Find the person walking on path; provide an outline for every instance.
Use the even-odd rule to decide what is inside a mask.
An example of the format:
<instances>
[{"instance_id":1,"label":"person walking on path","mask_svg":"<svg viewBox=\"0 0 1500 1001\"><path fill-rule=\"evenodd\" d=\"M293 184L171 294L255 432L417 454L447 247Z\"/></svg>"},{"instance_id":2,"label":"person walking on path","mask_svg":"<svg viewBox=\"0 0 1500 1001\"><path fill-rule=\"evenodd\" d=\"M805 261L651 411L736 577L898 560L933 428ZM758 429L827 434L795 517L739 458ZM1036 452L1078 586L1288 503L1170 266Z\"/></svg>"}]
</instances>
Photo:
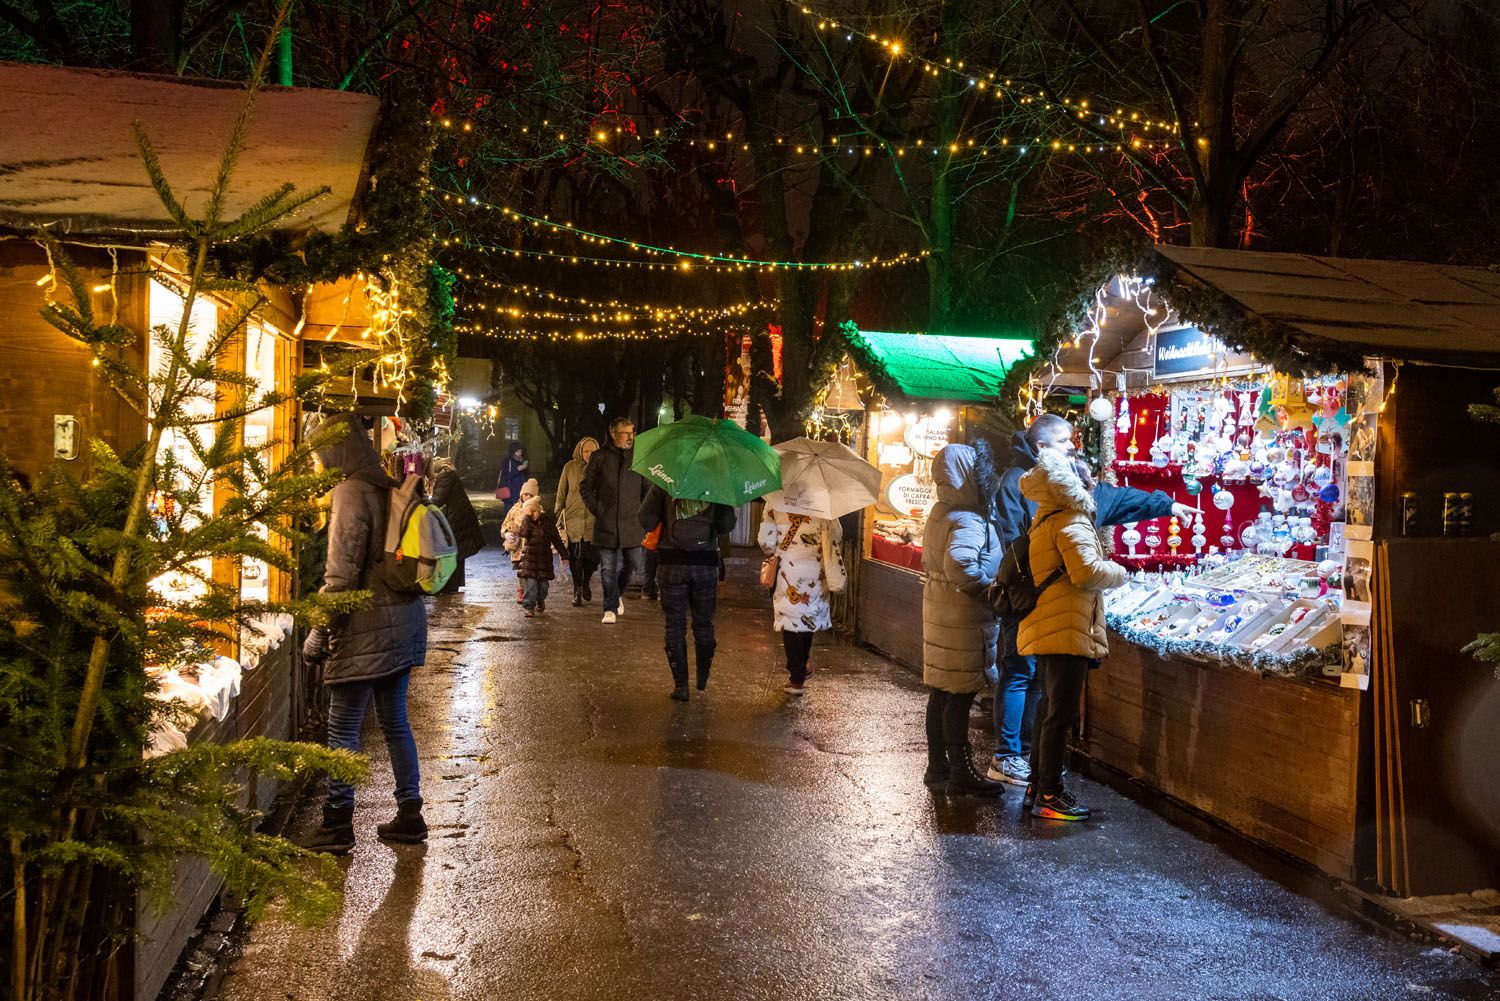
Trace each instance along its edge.
<instances>
[{"instance_id":1,"label":"person walking on path","mask_svg":"<svg viewBox=\"0 0 1500 1001\"><path fill-rule=\"evenodd\" d=\"M1075 461L1061 449L1044 449L1038 455L1037 465L1021 477L1021 491L1038 506L1029 537L1030 567L1039 592L1035 609L1020 622L1017 638L1018 653L1036 657L1042 692L1032 749L1031 778L1023 803L1030 804L1034 817L1070 821L1087 820L1090 811L1064 790L1061 776L1068 732L1078 722L1080 701L1089 671L1108 654L1102 593L1126 582L1126 569L1108 559L1097 528L1093 484L1085 464Z\"/></svg>"},{"instance_id":2,"label":"person walking on path","mask_svg":"<svg viewBox=\"0 0 1500 1001\"><path fill-rule=\"evenodd\" d=\"M777 560L776 580L772 586L773 627L782 637L789 680L783 691L794 696L804 695L806 678L813 672L809 663L815 632L832 629L830 594L844 590L845 574L839 550L842 534L839 522L798 514L789 514L768 502L757 540L764 553Z\"/></svg>"},{"instance_id":3,"label":"person walking on path","mask_svg":"<svg viewBox=\"0 0 1500 1001\"><path fill-rule=\"evenodd\" d=\"M527 479L520 490L517 502L506 514L501 527L502 546L510 557L513 570L518 578L516 603L521 604L524 600L524 585L520 578L520 528L525 515L525 503L530 499L539 497L540 488L537 479Z\"/></svg>"},{"instance_id":4,"label":"person walking on path","mask_svg":"<svg viewBox=\"0 0 1500 1001\"><path fill-rule=\"evenodd\" d=\"M665 622L665 650L674 685L672 699L685 702L689 698L688 681L687 631L690 612L696 657L696 687L700 692L706 689L716 648L714 621L717 605L719 566L719 536L732 531L736 520L735 509L726 505L694 500L673 500L660 487L652 486L640 506L638 520L643 533L660 528L657 550L660 598Z\"/></svg>"},{"instance_id":5,"label":"person walking on path","mask_svg":"<svg viewBox=\"0 0 1500 1001\"><path fill-rule=\"evenodd\" d=\"M322 666L322 679L329 692L327 739L330 748L359 751L365 713L373 697L379 724L387 744L395 780L396 817L376 827L382 840L412 843L426 840L416 744L407 717L406 700L410 671L426 662L427 620L423 598L391 591L375 568L383 556L391 491L399 485L385 472L370 437L352 414L329 418L347 424L347 434L316 453L326 469L339 471L345 478L332 490L327 559L321 593L371 591L370 602L357 610L333 616L328 625L310 630L302 651L306 663ZM330 779L320 826L300 842L306 849L343 855L354 847L354 787Z\"/></svg>"},{"instance_id":6,"label":"person walking on path","mask_svg":"<svg viewBox=\"0 0 1500 1001\"><path fill-rule=\"evenodd\" d=\"M566 546L559 534L555 517L544 511L540 497L530 497L523 504L523 516L518 533L518 575L523 583L525 617L530 618L545 612L545 602L554 573L552 554L554 549L567 567L569 559Z\"/></svg>"},{"instance_id":7,"label":"person walking on path","mask_svg":"<svg viewBox=\"0 0 1500 1001\"><path fill-rule=\"evenodd\" d=\"M1019 655L1016 644L1018 621L1001 619L999 678L994 701L996 747L987 773L989 778L1024 787L1030 780L1030 756L1036 711L1041 692L1037 679L1035 658ZM1072 425L1060 416L1043 413L1024 431L1013 436L1011 464L999 474L999 489L996 501L998 531L1002 553L1027 532L1035 516L1035 504L1023 496L1020 485L1023 474L1034 467L1041 450L1059 450L1071 457L1074 453ZM1102 527L1131 523L1174 515L1185 518L1192 509L1175 501L1162 490L1152 492L1100 483L1095 489L1096 523Z\"/></svg>"},{"instance_id":8,"label":"person walking on path","mask_svg":"<svg viewBox=\"0 0 1500 1001\"><path fill-rule=\"evenodd\" d=\"M496 494L502 501L502 510L507 511L520 505L520 490L530 476L530 465L523 446L519 441L513 441L508 444L505 458L502 463Z\"/></svg>"},{"instance_id":9,"label":"person walking on path","mask_svg":"<svg viewBox=\"0 0 1500 1001\"><path fill-rule=\"evenodd\" d=\"M593 540L594 530L594 518L584 502L581 487L589 461L599 448L597 440L591 437L580 438L574 449L572 459L564 465L555 497L554 509L560 521L567 546L573 589L572 604L577 607L592 601L590 581L597 564Z\"/></svg>"},{"instance_id":10,"label":"person walking on path","mask_svg":"<svg viewBox=\"0 0 1500 1001\"><path fill-rule=\"evenodd\" d=\"M452 460L445 457L435 458L429 470L430 483L429 494L433 502L442 509L454 533L458 549L458 566L441 593L455 593L465 585L464 562L483 549L485 544L482 526Z\"/></svg>"},{"instance_id":11,"label":"person walking on path","mask_svg":"<svg viewBox=\"0 0 1500 1001\"><path fill-rule=\"evenodd\" d=\"M974 763L969 738L969 717L972 703L994 669L997 634L996 620L985 598L986 588L995 580L1002 554L993 517L994 467L985 442L972 446L957 444L945 446L934 459L932 473L938 501L929 514L923 537L923 683L930 689L925 723L929 762L923 779L929 788L946 788L949 793L999 797L1005 786L980 774Z\"/></svg>"},{"instance_id":12,"label":"person walking on path","mask_svg":"<svg viewBox=\"0 0 1500 1001\"><path fill-rule=\"evenodd\" d=\"M616 418L609 426L609 441L590 460L580 489L585 505L594 518L594 544L600 560L601 588L603 595L603 623L612 624L624 612L622 596L632 574L643 574L642 543L645 533L641 526L641 508L647 485L645 479L631 469L635 434L633 422L627 418Z\"/></svg>"}]
</instances>

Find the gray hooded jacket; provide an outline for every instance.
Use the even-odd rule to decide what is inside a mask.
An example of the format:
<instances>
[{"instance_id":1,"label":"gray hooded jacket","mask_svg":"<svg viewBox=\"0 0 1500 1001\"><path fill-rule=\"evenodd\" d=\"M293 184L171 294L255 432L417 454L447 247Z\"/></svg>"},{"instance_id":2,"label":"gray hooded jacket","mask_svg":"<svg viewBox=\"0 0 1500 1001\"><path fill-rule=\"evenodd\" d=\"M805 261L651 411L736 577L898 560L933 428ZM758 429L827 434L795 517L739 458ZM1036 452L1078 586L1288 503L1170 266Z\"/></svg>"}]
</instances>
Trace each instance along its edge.
<instances>
[{"instance_id":1,"label":"gray hooded jacket","mask_svg":"<svg viewBox=\"0 0 1500 1001\"><path fill-rule=\"evenodd\" d=\"M937 453L932 470L938 501L929 514L923 538L923 567L926 577L923 595L923 682L927 686L952 693L977 693L984 689L996 662L998 627L983 592L994 579L1003 555L992 515L993 483L986 489L982 470L993 467L989 460L978 464L974 447L951 444Z\"/></svg>"},{"instance_id":2,"label":"gray hooded jacket","mask_svg":"<svg viewBox=\"0 0 1500 1001\"><path fill-rule=\"evenodd\" d=\"M317 453L327 469L341 471L346 478L334 488L328 534L328 555L321 593L367 590L373 592L369 604L330 623L331 651L323 669L325 685L375 680L424 664L427 638L426 612L422 598L390 592L373 570L383 555L390 490L398 485L383 469L373 443L357 421L341 416L351 426L347 435Z\"/></svg>"}]
</instances>

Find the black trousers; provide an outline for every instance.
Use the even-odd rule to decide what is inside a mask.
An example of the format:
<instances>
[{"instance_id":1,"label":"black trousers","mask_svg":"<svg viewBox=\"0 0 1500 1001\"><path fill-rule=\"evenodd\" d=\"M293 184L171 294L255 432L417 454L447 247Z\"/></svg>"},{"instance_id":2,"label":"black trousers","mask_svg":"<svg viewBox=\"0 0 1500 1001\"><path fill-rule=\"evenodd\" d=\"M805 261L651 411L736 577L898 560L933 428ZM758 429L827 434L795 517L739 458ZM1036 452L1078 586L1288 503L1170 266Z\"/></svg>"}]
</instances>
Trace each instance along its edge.
<instances>
[{"instance_id":1,"label":"black trousers","mask_svg":"<svg viewBox=\"0 0 1500 1001\"><path fill-rule=\"evenodd\" d=\"M577 541L568 543L570 575L575 589L580 589L586 585L597 568L598 564L597 552L591 542Z\"/></svg>"},{"instance_id":2,"label":"black trousers","mask_svg":"<svg viewBox=\"0 0 1500 1001\"><path fill-rule=\"evenodd\" d=\"M1061 776L1069 731L1078 724L1080 716L1080 702L1092 661L1080 655L1037 655L1037 672L1042 692L1037 708L1035 732L1033 736L1031 760L1031 781L1038 796L1058 794L1062 789Z\"/></svg>"},{"instance_id":3,"label":"black trousers","mask_svg":"<svg viewBox=\"0 0 1500 1001\"><path fill-rule=\"evenodd\" d=\"M782 634L787 666L791 682L798 685L802 684L808 675L808 664L815 634L811 632L796 632L783 629Z\"/></svg>"},{"instance_id":4,"label":"black trousers","mask_svg":"<svg viewBox=\"0 0 1500 1001\"><path fill-rule=\"evenodd\" d=\"M714 621L716 612L718 587L716 567L666 564L659 567L658 582L665 626L665 649L674 679L678 684L686 684L688 661L686 640L691 613L691 628L700 669L711 659L716 648Z\"/></svg>"}]
</instances>

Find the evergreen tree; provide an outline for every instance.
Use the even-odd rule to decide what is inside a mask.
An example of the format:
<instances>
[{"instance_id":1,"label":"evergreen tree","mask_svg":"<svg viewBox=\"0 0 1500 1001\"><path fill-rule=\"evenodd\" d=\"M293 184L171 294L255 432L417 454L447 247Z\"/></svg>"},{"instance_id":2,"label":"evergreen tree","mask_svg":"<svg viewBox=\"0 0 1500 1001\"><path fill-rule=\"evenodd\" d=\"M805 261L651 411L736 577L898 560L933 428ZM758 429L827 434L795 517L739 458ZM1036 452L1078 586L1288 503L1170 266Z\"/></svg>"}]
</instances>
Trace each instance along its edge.
<instances>
[{"instance_id":1,"label":"evergreen tree","mask_svg":"<svg viewBox=\"0 0 1500 1001\"><path fill-rule=\"evenodd\" d=\"M149 423L145 441L121 454L95 438L88 470L81 478L55 464L27 484L0 458L0 807L8 855L0 926L11 996L17 1000L106 997L119 989L118 944L129 933L136 890L170 891L172 865L183 856L202 857L253 913L279 897L302 919L321 919L336 906L339 871L333 862L258 831L254 799L246 790L256 777L283 780L317 769L354 781L366 772L364 758L314 745L259 739L193 746L148 759L142 754L153 728L170 719L190 726L192 714L156 698L145 666L192 662L257 616L284 611L313 622L368 598L366 594L275 602L243 601L237 585L215 577L211 567L253 560L293 573L303 532L333 479L312 471L311 452L329 441L245 443L244 418L315 388L316 376L285 392L268 390L221 364L224 351L264 301L257 287L214 272L214 251L262 235L322 192L298 193L285 184L232 218L225 211L235 165L269 52L266 45L201 214L189 213L165 176L149 137L137 127L137 146L151 182L179 233L166 257L183 263L185 305L179 324L151 331L161 363L143 368L130 354L138 333L94 312L90 287L59 241L40 234L56 270L43 316L64 334L87 347L111 384ZM190 329L194 303L207 294L235 304L208 335ZM153 585L169 573L194 585L169 597ZM226 499L210 517L197 514L198 500L219 490Z\"/></svg>"}]
</instances>

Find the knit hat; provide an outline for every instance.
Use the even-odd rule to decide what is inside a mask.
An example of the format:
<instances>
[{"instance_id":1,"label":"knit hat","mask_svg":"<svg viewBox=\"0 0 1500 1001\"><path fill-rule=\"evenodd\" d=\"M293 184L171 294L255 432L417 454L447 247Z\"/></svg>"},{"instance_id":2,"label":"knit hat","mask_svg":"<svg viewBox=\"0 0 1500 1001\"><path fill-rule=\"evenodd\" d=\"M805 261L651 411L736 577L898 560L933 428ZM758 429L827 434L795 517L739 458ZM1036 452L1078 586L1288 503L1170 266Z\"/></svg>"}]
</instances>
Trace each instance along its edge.
<instances>
[{"instance_id":1,"label":"knit hat","mask_svg":"<svg viewBox=\"0 0 1500 1001\"><path fill-rule=\"evenodd\" d=\"M540 497L540 492L539 481L535 478L529 478L522 487L520 493L522 497Z\"/></svg>"}]
</instances>

